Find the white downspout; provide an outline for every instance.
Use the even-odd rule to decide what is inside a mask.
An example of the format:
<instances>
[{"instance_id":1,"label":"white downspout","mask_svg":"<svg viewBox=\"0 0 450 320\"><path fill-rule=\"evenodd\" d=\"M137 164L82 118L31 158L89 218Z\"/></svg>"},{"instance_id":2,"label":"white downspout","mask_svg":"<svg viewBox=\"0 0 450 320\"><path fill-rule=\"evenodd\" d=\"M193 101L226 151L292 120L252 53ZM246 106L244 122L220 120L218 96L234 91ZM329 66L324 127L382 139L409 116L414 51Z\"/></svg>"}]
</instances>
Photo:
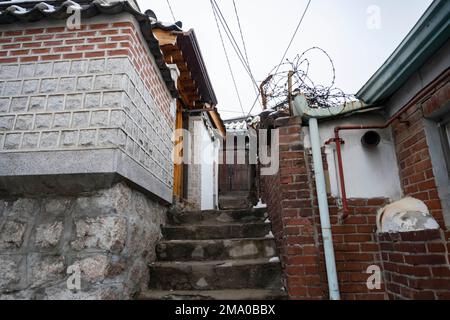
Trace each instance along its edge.
<instances>
[{"instance_id":1,"label":"white downspout","mask_svg":"<svg viewBox=\"0 0 450 320\"><path fill-rule=\"evenodd\" d=\"M338 283L333 243L330 220L328 204L323 167L318 122L316 118L309 118L309 126L310 136L313 158L317 195L319 207L321 227L324 249L326 267L329 291L330 299L333 300L340 300L340 295Z\"/></svg>"}]
</instances>

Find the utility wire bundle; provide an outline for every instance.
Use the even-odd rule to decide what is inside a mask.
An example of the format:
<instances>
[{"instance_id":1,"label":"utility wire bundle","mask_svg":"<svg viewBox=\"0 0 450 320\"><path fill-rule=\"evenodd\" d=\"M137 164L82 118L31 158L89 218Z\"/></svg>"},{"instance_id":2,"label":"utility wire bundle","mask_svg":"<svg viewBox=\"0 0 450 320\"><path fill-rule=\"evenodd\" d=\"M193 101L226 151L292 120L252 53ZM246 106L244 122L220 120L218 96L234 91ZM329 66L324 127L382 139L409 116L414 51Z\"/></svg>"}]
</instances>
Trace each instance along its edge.
<instances>
[{"instance_id":1,"label":"utility wire bundle","mask_svg":"<svg viewBox=\"0 0 450 320\"><path fill-rule=\"evenodd\" d=\"M267 102L267 107L277 109L285 106L289 94L288 81L288 75L291 70L292 74L292 92L298 92L304 95L312 108L325 108L338 107L342 105L346 102L354 100L354 96L346 94L340 89L335 87L335 82L336 76L334 64L328 53L324 50L318 47L313 47L294 57L292 61L288 60L272 70L270 74L263 83L262 87L263 93ZM332 74L331 83L327 86L316 84L309 75L310 71L310 62L307 55L315 50L324 54L329 60ZM283 71L276 71L276 69L281 70Z\"/></svg>"}]
</instances>

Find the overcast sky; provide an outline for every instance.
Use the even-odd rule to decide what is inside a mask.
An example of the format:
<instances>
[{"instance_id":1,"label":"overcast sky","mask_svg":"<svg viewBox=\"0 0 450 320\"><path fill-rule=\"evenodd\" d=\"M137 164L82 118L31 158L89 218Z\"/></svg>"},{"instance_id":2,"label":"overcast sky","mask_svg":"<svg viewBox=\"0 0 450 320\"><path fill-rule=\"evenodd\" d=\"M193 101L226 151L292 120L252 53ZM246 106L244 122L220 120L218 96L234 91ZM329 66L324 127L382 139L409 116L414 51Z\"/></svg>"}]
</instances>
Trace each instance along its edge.
<instances>
[{"instance_id":1,"label":"overcast sky","mask_svg":"<svg viewBox=\"0 0 450 320\"><path fill-rule=\"evenodd\" d=\"M311 4L297 35L287 55L289 59L309 48L315 46L321 47L329 53L333 60L336 68L336 85L347 93L356 93L389 56L414 25L432 1L424 0L312 0ZM307 0L235 0L240 18L252 71L257 81L264 80L272 68L279 63L307 3ZM218 99L218 108L223 119L242 116L242 112L234 89L217 29L209 0L169 0L176 19L182 21L184 30L195 29L208 72ZM245 112L249 111L256 96L251 80L241 65L229 42L225 40ZM311 74L316 83L329 84L331 74L329 64L322 56L311 55ZM152 9L156 14L159 20L171 22L173 19L166 0L138 0L141 10ZM216 0L222 11L236 39L240 40L239 30L232 0ZM258 103L252 113L257 114L261 109ZM379 11L380 20L376 19Z\"/></svg>"}]
</instances>

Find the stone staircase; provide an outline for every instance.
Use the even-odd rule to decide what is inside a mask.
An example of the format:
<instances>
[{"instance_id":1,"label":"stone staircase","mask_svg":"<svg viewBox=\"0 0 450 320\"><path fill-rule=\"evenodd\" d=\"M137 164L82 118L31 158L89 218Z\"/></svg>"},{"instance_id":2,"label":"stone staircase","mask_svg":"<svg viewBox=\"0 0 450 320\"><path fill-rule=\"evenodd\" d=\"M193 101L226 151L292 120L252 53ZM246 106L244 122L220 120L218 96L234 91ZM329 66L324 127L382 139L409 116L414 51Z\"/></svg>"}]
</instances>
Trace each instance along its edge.
<instances>
[{"instance_id":1,"label":"stone staircase","mask_svg":"<svg viewBox=\"0 0 450 320\"><path fill-rule=\"evenodd\" d=\"M233 209L233 210L250 207L249 192L247 191L226 191L228 192L221 193L219 196L219 208L223 210L228 210Z\"/></svg>"},{"instance_id":2,"label":"stone staircase","mask_svg":"<svg viewBox=\"0 0 450 320\"><path fill-rule=\"evenodd\" d=\"M190 299L251 300L284 299L286 295L283 286L281 266L277 256L275 244L271 231L271 226L267 218L266 209L237 209L196 212L187 212L179 213L170 217L170 224L163 228L163 240L157 247L157 261L150 266L150 277L149 290L140 295L139 299Z\"/></svg>"}]
</instances>

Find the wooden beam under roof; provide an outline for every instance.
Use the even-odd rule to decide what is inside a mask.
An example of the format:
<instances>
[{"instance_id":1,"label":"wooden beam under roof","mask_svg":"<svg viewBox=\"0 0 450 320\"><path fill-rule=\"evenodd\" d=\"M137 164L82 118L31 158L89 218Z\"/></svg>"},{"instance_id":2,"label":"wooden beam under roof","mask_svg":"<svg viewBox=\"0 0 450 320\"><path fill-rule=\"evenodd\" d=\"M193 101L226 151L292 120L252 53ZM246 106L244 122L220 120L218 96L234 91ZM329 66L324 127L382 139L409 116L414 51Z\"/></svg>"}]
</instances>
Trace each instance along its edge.
<instances>
[{"instance_id":1,"label":"wooden beam under roof","mask_svg":"<svg viewBox=\"0 0 450 320\"><path fill-rule=\"evenodd\" d=\"M174 33L169 32L159 29L153 29L152 31L154 35L157 39L160 45L160 46L169 45L176 45L177 41L177 35L173 34Z\"/></svg>"},{"instance_id":2,"label":"wooden beam under roof","mask_svg":"<svg viewBox=\"0 0 450 320\"><path fill-rule=\"evenodd\" d=\"M171 64L176 64L180 72L177 85L181 100L185 106L190 109L196 107L194 106L199 104L202 98L198 85L194 79L192 74L180 48L177 43L177 34L170 31L166 31L159 29L154 29L153 31L160 44L164 57L166 63Z\"/></svg>"}]
</instances>

